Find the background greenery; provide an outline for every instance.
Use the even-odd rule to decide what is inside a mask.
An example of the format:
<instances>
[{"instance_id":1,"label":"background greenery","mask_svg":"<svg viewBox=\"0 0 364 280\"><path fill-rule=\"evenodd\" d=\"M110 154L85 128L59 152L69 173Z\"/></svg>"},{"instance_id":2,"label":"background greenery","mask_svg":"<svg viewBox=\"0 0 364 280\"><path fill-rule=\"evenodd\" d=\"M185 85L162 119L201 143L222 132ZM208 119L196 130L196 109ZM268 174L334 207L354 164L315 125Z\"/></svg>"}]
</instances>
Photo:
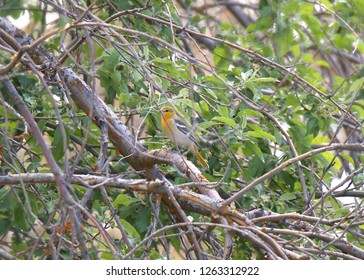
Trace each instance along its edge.
<instances>
[{"instance_id":1,"label":"background greenery","mask_svg":"<svg viewBox=\"0 0 364 280\"><path fill-rule=\"evenodd\" d=\"M0 16L28 22L20 28L35 39L43 38L42 45L60 61L60 65L72 68L115 112L142 144L149 150L174 147L160 132L160 107L171 103L190 124L201 144L201 152L208 161L210 167L202 173L211 182L219 182L215 188L223 199L227 199L253 182L254 186L234 201L235 207L247 215L259 229L272 228L268 234L284 248L313 259L361 258L362 254L355 254L333 245L335 240L343 240L364 251L363 190L363 157L364 83L363 52L364 13L360 0L338 1L310 1L298 0L276 1L131 1L120 0L98 1L4 1L0 9ZM191 258L191 245L186 241L183 227L171 226L176 222L167 207L153 193L130 191L109 187L105 189L95 189L85 206L90 215L99 223L99 228L87 217L83 216L82 235L91 259L130 258L164 259ZM75 106L57 85L44 85L35 71L18 64L6 72L29 109L51 148L52 154L61 170L76 174L91 174L136 180L144 177L143 173L135 171L109 142L106 163L102 170L96 168L100 150L101 132L85 113ZM80 236L72 230L73 221L54 181L5 185L0 188L0 247L3 259L8 254L19 259L84 258L79 249ZM44 158L38 142L32 135L9 98L7 91L0 79L0 175L32 173L50 173L49 165ZM240 234L232 234L232 259L270 258ZM206 258L223 258L218 249L224 242L224 229L217 225L201 243ZM172 165L159 164L167 179L176 186L190 181ZM196 223L195 228L204 231L203 223L214 222L213 217L184 209L186 215ZM8 66L14 55L2 41L0 51L0 67ZM72 195L81 201L88 189L83 184L71 184ZM326 239L314 236L317 228L332 239ZM300 162L288 160L310 151ZM298 222L309 223L312 228L296 228ZM121 238L120 227L129 238L130 245ZM269 172L284 163L288 164L274 174ZM108 242L100 234L100 227L106 230ZM44 35L55 30L59 31L45 40ZM64 133L59 125L59 114L64 125ZM281 215L272 220L270 214ZM138 249L129 254L131 249L138 245ZM316 150L324 147L333 147L326 150ZM192 155L186 157L195 163Z\"/></svg>"}]
</instances>

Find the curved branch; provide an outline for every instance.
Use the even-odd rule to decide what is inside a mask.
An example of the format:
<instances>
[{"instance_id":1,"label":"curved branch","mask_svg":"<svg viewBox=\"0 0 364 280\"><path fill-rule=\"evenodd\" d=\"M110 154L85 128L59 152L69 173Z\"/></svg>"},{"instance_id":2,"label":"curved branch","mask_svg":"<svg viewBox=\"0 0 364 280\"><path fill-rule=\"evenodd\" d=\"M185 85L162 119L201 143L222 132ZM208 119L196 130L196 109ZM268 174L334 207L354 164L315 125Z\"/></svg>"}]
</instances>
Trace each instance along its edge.
<instances>
[{"instance_id":1,"label":"curved branch","mask_svg":"<svg viewBox=\"0 0 364 280\"><path fill-rule=\"evenodd\" d=\"M256 179L241 190L232 196L223 203L224 207L235 201L241 197L257 185L263 182L267 179L272 177L277 174L283 170L287 167L296 162L300 161L304 159L309 158L316 154L322 153L327 151L338 150L342 149L345 150L347 146L346 144L332 144L332 145L319 148L300 155L296 157L290 159L281 164L275 168ZM364 146L363 144L349 144L349 147L353 146ZM310 209L306 210L306 212L310 211L314 208L312 206Z\"/></svg>"}]
</instances>

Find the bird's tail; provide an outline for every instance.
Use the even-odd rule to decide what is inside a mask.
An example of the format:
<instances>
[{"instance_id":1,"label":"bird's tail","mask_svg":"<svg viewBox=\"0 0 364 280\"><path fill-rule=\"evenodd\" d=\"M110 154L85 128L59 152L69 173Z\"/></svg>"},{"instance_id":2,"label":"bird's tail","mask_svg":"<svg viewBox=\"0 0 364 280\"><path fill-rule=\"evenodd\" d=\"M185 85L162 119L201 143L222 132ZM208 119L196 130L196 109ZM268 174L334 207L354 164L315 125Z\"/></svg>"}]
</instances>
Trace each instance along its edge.
<instances>
[{"instance_id":1,"label":"bird's tail","mask_svg":"<svg viewBox=\"0 0 364 280\"><path fill-rule=\"evenodd\" d=\"M191 147L190 148L191 152L196 156L198 160L205 169L209 168L209 166L207 162L199 152L197 147L194 145Z\"/></svg>"},{"instance_id":2,"label":"bird's tail","mask_svg":"<svg viewBox=\"0 0 364 280\"><path fill-rule=\"evenodd\" d=\"M199 161L203 166L203 167L207 169L208 167L209 169L209 166L207 162L202 156L199 152L197 152L196 156Z\"/></svg>"}]
</instances>

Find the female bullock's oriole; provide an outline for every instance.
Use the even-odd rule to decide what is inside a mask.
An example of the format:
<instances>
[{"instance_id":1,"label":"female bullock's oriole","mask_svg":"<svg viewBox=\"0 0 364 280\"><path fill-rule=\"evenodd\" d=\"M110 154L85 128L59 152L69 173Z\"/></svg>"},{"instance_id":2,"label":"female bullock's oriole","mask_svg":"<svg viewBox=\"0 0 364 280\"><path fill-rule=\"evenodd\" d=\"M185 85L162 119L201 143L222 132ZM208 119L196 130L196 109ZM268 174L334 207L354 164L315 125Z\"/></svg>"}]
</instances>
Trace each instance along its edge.
<instances>
[{"instance_id":1,"label":"female bullock's oriole","mask_svg":"<svg viewBox=\"0 0 364 280\"><path fill-rule=\"evenodd\" d=\"M177 118L174 109L167 106L161 108L162 115L161 113L161 122L163 131L176 146L180 146L187 147L197 158L202 165L206 168L208 168L208 165L206 161L199 152L198 149L199 144L195 138L192 133L187 127L183 121Z\"/></svg>"}]
</instances>

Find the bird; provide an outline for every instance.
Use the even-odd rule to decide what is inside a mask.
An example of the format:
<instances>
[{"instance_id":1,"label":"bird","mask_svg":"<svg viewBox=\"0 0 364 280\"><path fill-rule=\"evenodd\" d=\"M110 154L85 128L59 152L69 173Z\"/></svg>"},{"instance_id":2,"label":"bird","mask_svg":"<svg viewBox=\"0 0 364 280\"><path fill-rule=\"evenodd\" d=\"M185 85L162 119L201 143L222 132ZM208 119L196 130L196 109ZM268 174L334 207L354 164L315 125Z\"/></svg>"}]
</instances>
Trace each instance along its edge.
<instances>
[{"instance_id":1,"label":"bird","mask_svg":"<svg viewBox=\"0 0 364 280\"><path fill-rule=\"evenodd\" d=\"M161 108L161 119L162 129L164 133L177 147L182 146L188 148L197 158L204 168L208 168L209 167L207 162L199 152L198 149L199 145L197 141L190 130L188 129L186 125L181 119L177 118L175 111L172 107L165 106Z\"/></svg>"}]
</instances>

